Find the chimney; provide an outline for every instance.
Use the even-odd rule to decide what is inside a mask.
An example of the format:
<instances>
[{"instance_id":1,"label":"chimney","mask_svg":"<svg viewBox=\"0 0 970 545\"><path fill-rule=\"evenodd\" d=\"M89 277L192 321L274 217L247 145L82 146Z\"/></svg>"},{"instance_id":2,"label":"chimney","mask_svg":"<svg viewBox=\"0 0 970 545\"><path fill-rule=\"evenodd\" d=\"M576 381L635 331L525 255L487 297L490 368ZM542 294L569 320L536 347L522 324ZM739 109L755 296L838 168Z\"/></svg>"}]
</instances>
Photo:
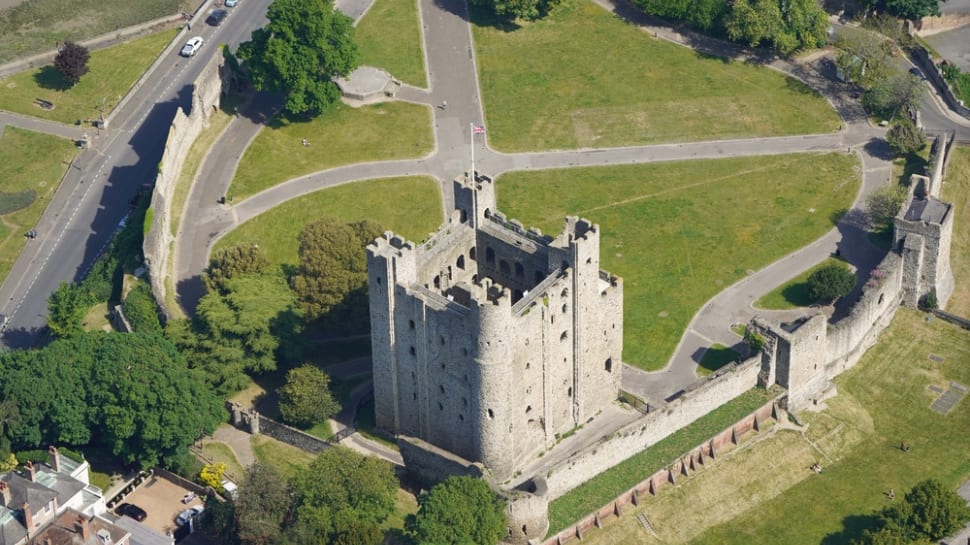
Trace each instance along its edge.
<instances>
[{"instance_id":1,"label":"chimney","mask_svg":"<svg viewBox=\"0 0 970 545\"><path fill-rule=\"evenodd\" d=\"M57 449L54 445L50 445L48 452L48 462L55 472L60 472L61 470L59 453Z\"/></svg>"},{"instance_id":2,"label":"chimney","mask_svg":"<svg viewBox=\"0 0 970 545\"><path fill-rule=\"evenodd\" d=\"M0 499L3 499L0 502L0 506L6 506L10 503L11 499L11 492L9 487L6 482L0 480Z\"/></svg>"},{"instance_id":3,"label":"chimney","mask_svg":"<svg viewBox=\"0 0 970 545\"><path fill-rule=\"evenodd\" d=\"M27 535L30 536L33 532L33 520L32 511L29 503L24 503L22 507L23 514L24 520L24 525L27 531Z\"/></svg>"},{"instance_id":4,"label":"chimney","mask_svg":"<svg viewBox=\"0 0 970 545\"><path fill-rule=\"evenodd\" d=\"M81 537L82 542L86 542L91 536L91 530L89 521L84 515L79 515L76 519L74 524L75 530Z\"/></svg>"},{"instance_id":5,"label":"chimney","mask_svg":"<svg viewBox=\"0 0 970 545\"><path fill-rule=\"evenodd\" d=\"M28 460L24 466L28 473L28 479L32 482L36 482L36 470L32 462Z\"/></svg>"}]
</instances>

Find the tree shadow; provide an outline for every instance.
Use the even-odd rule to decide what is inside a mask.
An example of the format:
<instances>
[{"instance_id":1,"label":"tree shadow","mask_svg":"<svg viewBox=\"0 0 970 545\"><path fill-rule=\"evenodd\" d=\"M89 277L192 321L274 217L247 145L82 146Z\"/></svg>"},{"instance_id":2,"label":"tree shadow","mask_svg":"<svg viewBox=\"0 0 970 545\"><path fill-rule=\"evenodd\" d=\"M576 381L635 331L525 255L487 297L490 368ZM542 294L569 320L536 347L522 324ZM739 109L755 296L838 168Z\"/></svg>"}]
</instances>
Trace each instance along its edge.
<instances>
[{"instance_id":1,"label":"tree shadow","mask_svg":"<svg viewBox=\"0 0 970 545\"><path fill-rule=\"evenodd\" d=\"M731 363L739 362L742 356L732 348L721 345L713 345L705 350L698 363L699 367L711 373L712 373Z\"/></svg>"},{"instance_id":2,"label":"tree shadow","mask_svg":"<svg viewBox=\"0 0 970 545\"><path fill-rule=\"evenodd\" d=\"M456 13L476 26L484 28L490 28L508 33L518 31L521 27L513 18L500 16L493 13L484 7L472 5L468 5L468 13L460 12ZM450 0L438 0L436 4L450 11L454 11L450 5L454 3ZM543 18L546 14L539 16Z\"/></svg>"},{"instance_id":3,"label":"tree shadow","mask_svg":"<svg viewBox=\"0 0 970 545\"><path fill-rule=\"evenodd\" d=\"M43 67L34 74L35 83L41 88L50 90L63 91L70 89L74 85L51 65L48 65Z\"/></svg>"},{"instance_id":4,"label":"tree shadow","mask_svg":"<svg viewBox=\"0 0 970 545\"><path fill-rule=\"evenodd\" d=\"M894 155L888 144L885 140L873 138L864 145L865 150L871 155L879 159L886 160L893 160Z\"/></svg>"},{"instance_id":5,"label":"tree shadow","mask_svg":"<svg viewBox=\"0 0 970 545\"><path fill-rule=\"evenodd\" d=\"M864 531L874 529L879 525L879 518L875 515L847 515L842 522L843 527L841 531L828 534L821 540L820 545L846 545L861 540Z\"/></svg>"}]
</instances>

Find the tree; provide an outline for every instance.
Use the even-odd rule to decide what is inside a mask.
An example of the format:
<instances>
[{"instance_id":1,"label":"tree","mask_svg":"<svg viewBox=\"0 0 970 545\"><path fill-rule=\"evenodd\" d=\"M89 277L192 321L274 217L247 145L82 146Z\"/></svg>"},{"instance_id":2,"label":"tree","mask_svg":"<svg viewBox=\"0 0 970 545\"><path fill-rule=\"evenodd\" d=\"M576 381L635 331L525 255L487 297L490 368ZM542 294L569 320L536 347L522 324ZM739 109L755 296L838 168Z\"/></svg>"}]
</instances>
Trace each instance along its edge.
<instances>
[{"instance_id":1,"label":"tree","mask_svg":"<svg viewBox=\"0 0 970 545\"><path fill-rule=\"evenodd\" d=\"M924 17L933 15L938 17L940 14L939 0L885 0L884 5L885 9L891 14L902 19L918 20Z\"/></svg>"},{"instance_id":2,"label":"tree","mask_svg":"<svg viewBox=\"0 0 970 545\"><path fill-rule=\"evenodd\" d=\"M931 479L917 483L905 496L905 502L908 506L908 516L906 523L910 530L918 536L934 541L941 539L961 528L970 520L970 509L965 502L955 491L945 487L939 481Z\"/></svg>"},{"instance_id":3,"label":"tree","mask_svg":"<svg viewBox=\"0 0 970 545\"><path fill-rule=\"evenodd\" d=\"M0 401L0 458L4 458L8 454L12 454L12 448L13 430L17 429L21 424L21 418L20 413L16 399L10 398Z\"/></svg>"},{"instance_id":4,"label":"tree","mask_svg":"<svg viewBox=\"0 0 970 545\"><path fill-rule=\"evenodd\" d=\"M898 185L893 184L881 187L867 196L866 202L870 223L874 231L879 232L883 232L892 228L894 220L906 198L906 193L905 189Z\"/></svg>"},{"instance_id":5,"label":"tree","mask_svg":"<svg viewBox=\"0 0 970 545\"><path fill-rule=\"evenodd\" d=\"M217 250L211 259L209 265L203 274L204 283L209 291L225 292L228 281L235 277L260 273L268 268L269 262L257 244L240 244Z\"/></svg>"},{"instance_id":6,"label":"tree","mask_svg":"<svg viewBox=\"0 0 970 545\"><path fill-rule=\"evenodd\" d=\"M64 78L72 84L76 84L80 81L81 77L90 71L87 65L90 56L87 48L72 41L67 41L62 45L54 59L54 66L56 70L62 74Z\"/></svg>"},{"instance_id":7,"label":"tree","mask_svg":"<svg viewBox=\"0 0 970 545\"><path fill-rule=\"evenodd\" d=\"M901 120L894 124L892 128L888 131L886 139L894 153L898 156L903 156L916 153L924 148L927 142L923 131L919 128L910 120L908 116L904 116Z\"/></svg>"},{"instance_id":8,"label":"tree","mask_svg":"<svg viewBox=\"0 0 970 545\"><path fill-rule=\"evenodd\" d=\"M504 501L499 499L483 480L465 476L452 476L418 498L419 511L405 520L405 527L419 545L494 545L505 535L507 522L504 512Z\"/></svg>"},{"instance_id":9,"label":"tree","mask_svg":"<svg viewBox=\"0 0 970 545\"><path fill-rule=\"evenodd\" d=\"M510 19L536 20L548 14L550 10L559 4L560 0L473 0L474 4L490 10L497 16Z\"/></svg>"},{"instance_id":10,"label":"tree","mask_svg":"<svg viewBox=\"0 0 970 545\"><path fill-rule=\"evenodd\" d=\"M309 321L323 318L324 325L346 331L366 331L369 321L369 303L367 295L367 272L365 246L378 236L384 229L368 220L352 224L344 224L333 218L323 218L319 221L307 225L299 235L299 271L291 280L292 288L299 298L304 317Z\"/></svg>"},{"instance_id":11,"label":"tree","mask_svg":"<svg viewBox=\"0 0 970 545\"><path fill-rule=\"evenodd\" d=\"M286 383L278 389L281 416L286 423L299 426L308 426L325 421L340 410L340 405L334 398L329 389L330 379L327 373L312 365L304 365L287 372Z\"/></svg>"},{"instance_id":12,"label":"tree","mask_svg":"<svg viewBox=\"0 0 970 545\"><path fill-rule=\"evenodd\" d=\"M48 298L48 326L52 335L56 338L65 338L77 335L83 332L82 321L89 307L94 303L78 285L65 282L62 282L56 290Z\"/></svg>"},{"instance_id":13,"label":"tree","mask_svg":"<svg viewBox=\"0 0 970 545\"><path fill-rule=\"evenodd\" d=\"M284 110L294 116L316 116L340 99L340 92L332 78L347 75L358 66L358 49L353 39L354 31L352 19L335 9L333 0L274 0L267 11L268 25L252 33L251 40L240 45L237 55L247 66L252 83L256 89L286 94Z\"/></svg>"},{"instance_id":14,"label":"tree","mask_svg":"<svg viewBox=\"0 0 970 545\"><path fill-rule=\"evenodd\" d=\"M245 545L270 545L280 542L284 526L293 520L293 511L291 490L284 476L271 466L257 462L249 466L239 488L238 499L235 500L235 519L239 540Z\"/></svg>"},{"instance_id":15,"label":"tree","mask_svg":"<svg viewBox=\"0 0 970 545\"><path fill-rule=\"evenodd\" d=\"M809 295L812 299L822 301L833 301L849 293L855 285L855 275L844 265L837 263L831 263L820 268L811 274L806 281Z\"/></svg>"},{"instance_id":16,"label":"tree","mask_svg":"<svg viewBox=\"0 0 970 545\"><path fill-rule=\"evenodd\" d=\"M907 109L915 109L917 105L922 90L920 80L912 75L907 73L893 76L876 82L864 94L862 100L864 106L872 113L885 119L892 119L899 115Z\"/></svg>"},{"instance_id":17,"label":"tree","mask_svg":"<svg viewBox=\"0 0 970 545\"><path fill-rule=\"evenodd\" d=\"M222 489L222 478L228 467L225 462L219 462L207 464L199 471L199 479L203 485L211 487L221 493Z\"/></svg>"}]
</instances>

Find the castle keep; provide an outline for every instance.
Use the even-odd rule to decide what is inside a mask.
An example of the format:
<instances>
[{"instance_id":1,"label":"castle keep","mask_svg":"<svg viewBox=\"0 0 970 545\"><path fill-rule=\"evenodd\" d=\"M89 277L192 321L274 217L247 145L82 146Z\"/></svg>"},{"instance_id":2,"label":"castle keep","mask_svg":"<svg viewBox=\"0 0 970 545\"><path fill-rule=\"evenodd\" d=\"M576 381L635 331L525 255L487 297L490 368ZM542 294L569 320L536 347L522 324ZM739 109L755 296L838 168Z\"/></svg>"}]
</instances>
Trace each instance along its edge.
<instances>
[{"instance_id":1,"label":"castle keep","mask_svg":"<svg viewBox=\"0 0 970 545\"><path fill-rule=\"evenodd\" d=\"M393 433L414 436L467 459L481 462L503 481L556 441L557 435L568 432L617 398L622 364L622 280L599 269L600 227L583 219L567 218L562 232L554 238L507 219L496 210L494 183L485 175L454 181L454 209L446 224L420 246L388 232L367 247L376 425Z\"/></svg>"}]
</instances>

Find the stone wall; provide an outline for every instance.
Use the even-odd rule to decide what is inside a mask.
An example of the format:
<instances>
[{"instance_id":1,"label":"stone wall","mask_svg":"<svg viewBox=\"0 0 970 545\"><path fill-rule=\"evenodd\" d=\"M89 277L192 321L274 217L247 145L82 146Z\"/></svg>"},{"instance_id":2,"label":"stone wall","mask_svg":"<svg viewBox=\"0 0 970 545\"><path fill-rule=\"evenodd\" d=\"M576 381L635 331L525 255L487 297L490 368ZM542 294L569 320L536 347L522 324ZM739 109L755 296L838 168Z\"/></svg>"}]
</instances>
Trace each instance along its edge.
<instances>
[{"instance_id":1,"label":"stone wall","mask_svg":"<svg viewBox=\"0 0 970 545\"><path fill-rule=\"evenodd\" d=\"M736 445L742 435L753 430L759 430L764 422L777 417L778 411L775 401L771 401L736 423L687 453L668 467L657 471L620 495L614 500L586 516L571 526L545 539L542 545L559 545L573 539L581 540L584 533L594 527L601 527L603 520L613 516L621 516L627 506L639 504L650 496L656 495L664 486L677 484L678 479L685 477L716 461L722 449L729 445Z\"/></svg>"},{"instance_id":2,"label":"stone wall","mask_svg":"<svg viewBox=\"0 0 970 545\"><path fill-rule=\"evenodd\" d=\"M760 357L753 357L739 364L733 365L720 373L697 383L676 399L659 407L618 431L609 437L576 453L555 466L545 474L536 477L544 477L547 486L546 497L551 501L593 477L642 451L707 414L711 411L756 386L760 369Z\"/></svg>"},{"instance_id":3,"label":"stone wall","mask_svg":"<svg viewBox=\"0 0 970 545\"><path fill-rule=\"evenodd\" d=\"M312 454L318 454L332 446L328 441L319 438L261 415L256 415L259 419L259 432L263 434L303 450Z\"/></svg>"},{"instance_id":4,"label":"stone wall","mask_svg":"<svg viewBox=\"0 0 970 545\"><path fill-rule=\"evenodd\" d=\"M429 488L451 476L464 476L480 477L484 476L483 468L446 450L437 447L420 439L399 434L397 441L409 477L418 485L425 488Z\"/></svg>"},{"instance_id":5,"label":"stone wall","mask_svg":"<svg viewBox=\"0 0 970 545\"><path fill-rule=\"evenodd\" d=\"M911 55L912 59L920 68L933 85L940 93L949 107L958 114L965 117L970 118L970 109L959 100L950 86L944 79L939 68L928 51L920 45L916 44L911 47Z\"/></svg>"},{"instance_id":6,"label":"stone wall","mask_svg":"<svg viewBox=\"0 0 970 545\"><path fill-rule=\"evenodd\" d=\"M209 119L218 110L223 89L224 60L221 54L216 54L208 63L193 84L191 111L187 115L180 107L176 112L170 127L153 189L150 212L151 224L144 238L143 248L146 264L150 273L150 282L154 296L166 317L170 317L173 311L166 306L167 280L172 273L171 255L174 238L171 222L171 208L177 183L187 154L199 135L208 125Z\"/></svg>"}]
</instances>

